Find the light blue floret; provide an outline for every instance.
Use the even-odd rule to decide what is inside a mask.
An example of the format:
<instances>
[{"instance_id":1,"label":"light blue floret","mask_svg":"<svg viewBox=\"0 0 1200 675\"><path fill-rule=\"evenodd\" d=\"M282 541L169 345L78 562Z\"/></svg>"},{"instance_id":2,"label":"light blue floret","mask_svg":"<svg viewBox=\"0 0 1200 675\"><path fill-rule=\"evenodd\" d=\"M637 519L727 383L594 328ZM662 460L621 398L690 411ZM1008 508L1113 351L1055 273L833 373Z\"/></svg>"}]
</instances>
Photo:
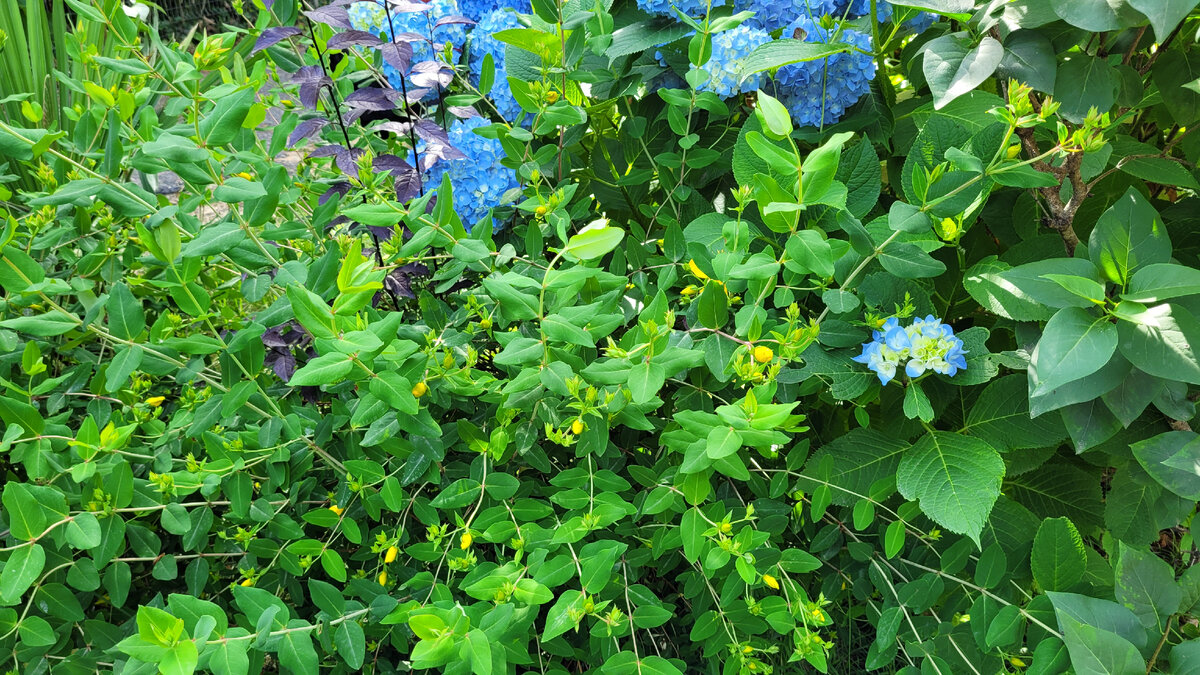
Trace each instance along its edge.
<instances>
[{"instance_id":1,"label":"light blue floret","mask_svg":"<svg viewBox=\"0 0 1200 675\"><path fill-rule=\"evenodd\" d=\"M710 0L637 0L638 7L644 12L666 16L676 16L672 9L673 5L689 16L696 17L704 16L710 10ZM725 0L711 0L711 8L721 7L725 4Z\"/></svg>"},{"instance_id":2,"label":"light blue floret","mask_svg":"<svg viewBox=\"0 0 1200 675\"><path fill-rule=\"evenodd\" d=\"M930 314L923 319L917 318L909 327L901 327L895 318L888 319L881 328L873 333L873 341L864 344L862 353L851 360L864 364L878 376L882 384L886 386L895 376L899 366L903 364L905 372L910 378L917 378L930 371L952 377L959 371L967 368L966 353L962 340L954 335L953 328Z\"/></svg>"},{"instance_id":3,"label":"light blue floret","mask_svg":"<svg viewBox=\"0 0 1200 675\"><path fill-rule=\"evenodd\" d=\"M500 205L502 196L510 189L519 185L514 171L500 163L506 155L499 140L486 138L475 133L475 129L490 124L488 120L477 117L466 120L454 121L448 133L450 145L465 154L466 158L440 161L429 171L425 181L427 187L436 188L441 184L443 175L449 174L455 209L467 230L485 218L493 207Z\"/></svg>"},{"instance_id":4,"label":"light blue floret","mask_svg":"<svg viewBox=\"0 0 1200 675\"><path fill-rule=\"evenodd\" d=\"M792 64L780 68L776 76L776 95L788 108L794 122L800 126L823 127L840 120L847 110L870 90L870 83L875 76L876 66L870 54L871 42L869 35L850 29L845 29L837 33L805 17L800 17L784 28L784 35L801 35L804 41L822 43L836 41L855 46L868 53L842 52L823 59Z\"/></svg>"},{"instance_id":5,"label":"light blue floret","mask_svg":"<svg viewBox=\"0 0 1200 675\"><path fill-rule=\"evenodd\" d=\"M742 25L715 35L712 40L712 55L708 62L700 68L709 74L709 79L698 89L702 91L711 91L723 98L729 98L738 94L758 90L762 79L761 74L755 74L743 79L741 71L742 60L761 45L771 41L770 35L765 31Z\"/></svg>"},{"instance_id":6,"label":"light blue floret","mask_svg":"<svg viewBox=\"0 0 1200 675\"><path fill-rule=\"evenodd\" d=\"M501 9L492 12L483 17L473 29L470 36L469 51L471 81L474 85L479 86L485 55L492 54L495 70L494 82L489 95L501 117L512 122L521 111L508 83L506 71L506 45L493 37L494 33L504 30L522 27L516 13Z\"/></svg>"},{"instance_id":7,"label":"light blue floret","mask_svg":"<svg viewBox=\"0 0 1200 675\"><path fill-rule=\"evenodd\" d=\"M838 0L739 0L735 5L736 11L750 11L756 14L744 23L755 28L772 31L782 28L801 16L808 16L818 19L827 14L834 14ZM781 37L792 37L786 34Z\"/></svg>"},{"instance_id":8,"label":"light blue floret","mask_svg":"<svg viewBox=\"0 0 1200 675\"><path fill-rule=\"evenodd\" d=\"M509 9L522 14L528 14L532 12L530 0L458 0L459 7L462 15L476 22L481 22L484 17L498 10Z\"/></svg>"}]
</instances>

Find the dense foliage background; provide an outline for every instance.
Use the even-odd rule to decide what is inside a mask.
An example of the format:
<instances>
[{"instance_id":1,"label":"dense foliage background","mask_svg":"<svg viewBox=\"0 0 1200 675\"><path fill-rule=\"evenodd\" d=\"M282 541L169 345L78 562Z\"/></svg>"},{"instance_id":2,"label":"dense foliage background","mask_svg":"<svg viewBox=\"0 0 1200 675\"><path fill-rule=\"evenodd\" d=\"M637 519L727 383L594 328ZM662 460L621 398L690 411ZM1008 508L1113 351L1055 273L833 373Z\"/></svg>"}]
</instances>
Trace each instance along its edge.
<instances>
[{"instance_id":1,"label":"dense foliage background","mask_svg":"<svg viewBox=\"0 0 1200 675\"><path fill-rule=\"evenodd\" d=\"M1199 50L1197 0L613 0L538 0L522 7L483 0L232 3L243 24L169 44L119 0L0 1L0 471L0 660L10 672L212 673L435 670L450 673L1200 673L1200 554L1190 528L1200 494L1200 442L1191 427L1200 380Z\"/></svg>"}]
</instances>

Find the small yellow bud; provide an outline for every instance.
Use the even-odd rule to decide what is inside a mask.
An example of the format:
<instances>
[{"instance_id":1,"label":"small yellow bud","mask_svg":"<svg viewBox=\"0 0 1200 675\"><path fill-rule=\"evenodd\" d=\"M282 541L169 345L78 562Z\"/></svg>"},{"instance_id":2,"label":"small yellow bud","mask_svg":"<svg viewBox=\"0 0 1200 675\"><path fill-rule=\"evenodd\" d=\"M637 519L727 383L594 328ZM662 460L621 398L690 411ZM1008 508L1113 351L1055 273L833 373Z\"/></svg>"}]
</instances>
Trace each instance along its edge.
<instances>
[{"instance_id":1,"label":"small yellow bud","mask_svg":"<svg viewBox=\"0 0 1200 675\"><path fill-rule=\"evenodd\" d=\"M419 382L413 386L411 393L416 398L420 398L424 396L429 390L428 385L424 382Z\"/></svg>"},{"instance_id":2,"label":"small yellow bud","mask_svg":"<svg viewBox=\"0 0 1200 675\"><path fill-rule=\"evenodd\" d=\"M770 362L774 358L774 354L771 348L764 345L758 345L753 350L753 357L756 362L763 364Z\"/></svg>"},{"instance_id":3,"label":"small yellow bud","mask_svg":"<svg viewBox=\"0 0 1200 675\"><path fill-rule=\"evenodd\" d=\"M254 585L254 583L253 579L249 578L243 580L240 584L241 586L246 587L250 587Z\"/></svg>"},{"instance_id":4,"label":"small yellow bud","mask_svg":"<svg viewBox=\"0 0 1200 675\"><path fill-rule=\"evenodd\" d=\"M1027 665L1023 660L1017 657L1010 657L1010 663L1015 667L1019 668L1023 668Z\"/></svg>"},{"instance_id":5,"label":"small yellow bud","mask_svg":"<svg viewBox=\"0 0 1200 675\"><path fill-rule=\"evenodd\" d=\"M543 217L549 212L549 208L544 205L540 205L535 208L535 214L539 217Z\"/></svg>"},{"instance_id":6,"label":"small yellow bud","mask_svg":"<svg viewBox=\"0 0 1200 675\"><path fill-rule=\"evenodd\" d=\"M469 549L473 542L473 537L470 532L466 532L461 536L460 543L460 548L464 550Z\"/></svg>"},{"instance_id":7,"label":"small yellow bud","mask_svg":"<svg viewBox=\"0 0 1200 675\"><path fill-rule=\"evenodd\" d=\"M146 403L152 407L158 407L162 405L166 398L162 396L154 396L146 399Z\"/></svg>"},{"instance_id":8,"label":"small yellow bud","mask_svg":"<svg viewBox=\"0 0 1200 675\"><path fill-rule=\"evenodd\" d=\"M727 534L732 531L732 527L731 523L723 522L719 528L722 533Z\"/></svg>"},{"instance_id":9,"label":"small yellow bud","mask_svg":"<svg viewBox=\"0 0 1200 675\"><path fill-rule=\"evenodd\" d=\"M748 654L746 655L753 653L754 649L752 646L748 645L747 645L742 648L743 654Z\"/></svg>"},{"instance_id":10,"label":"small yellow bud","mask_svg":"<svg viewBox=\"0 0 1200 675\"><path fill-rule=\"evenodd\" d=\"M696 294L698 290L696 286L690 284L683 288L680 292L681 295L686 297L691 296Z\"/></svg>"},{"instance_id":11,"label":"small yellow bud","mask_svg":"<svg viewBox=\"0 0 1200 675\"><path fill-rule=\"evenodd\" d=\"M559 99L559 95L557 91L552 90L545 93L545 99L547 103L553 104Z\"/></svg>"},{"instance_id":12,"label":"small yellow bud","mask_svg":"<svg viewBox=\"0 0 1200 675\"><path fill-rule=\"evenodd\" d=\"M390 546L387 550L385 554L384 561L386 563L391 563L395 561L397 557L398 553L398 548L394 546Z\"/></svg>"},{"instance_id":13,"label":"small yellow bud","mask_svg":"<svg viewBox=\"0 0 1200 675\"><path fill-rule=\"evenodd\" d=\"M694 259L691 259L688 264L688 268L691 273L698 278L702 280L706 280L710 278L699 268Z\"/></svg>"},{"instance_id":14,"label":"small yellow bud","mask_svg":"<svg viewBox=\"0 0 1200 675\"><path fill-rule=\"evenodd\" d=\"M572 422L571 427L571 432L575 435L581 435L583 432L585 427L581 419L577 419Z\"/></svg>"},{"instance_id":15,"label":"small yellow bud","mask_svg":"<svg viewBox=\"0 0 1200 675\"><path fill-rule=\"evenodd\" d=\"M332 505L327 508L331 511L340 516L344 511L343 507L336 505Z\"/></svg>"},{"instance_id":16,"label":"small yellow bud","mask_svg":"<svg viewBox=\"0 0 1200 675\"><path fill-rule=\"evenodd\" d=\"M488 330L492 327L493 323L491 319L485 316L479 323L480 327L484 330Z\"/></svg>"},{"instance_id":17,"label":"small yellow bud","mask_svg":"<svg viewBox=\"0 0 1200 675\"><path fill-rule=\"evenodd\" d=\"M234 174L236 177L240 177L246 180L253 180L253 176L247 172L241 172Z\"/></svg>"},{"instance_id":18,"label":"small yellow bud","mask_svg":"<svg viewBox=\"0 0 1200 675\"><path fill-rule=\"evenodd\" d=\"M386 570L385 571L381 571L378 577L378 583L382 586L386 586L388 578Z\"/></svg>"},{"instance_id":19,"label":"small yellow bud","mask_svg":"<svg viewBox=\"0 0 1200 675\"><path fill-rule=\"evenodd\" d=\"M763 574L763 582L770 588L778 590L781 587L777 579L771 575L767 574Z\"/></svg>"},{"instance_id":20,"label":"small yellow bud","mask_svg":"<svg viewBox=\"0 0 1200 675\"><path fill-rule=\"evenodd\" d=\"M1012 144L1007 149L1007 159L1015 159L1019 157L1021 152L1021 148L1020 144Z\"/></svg>"}]
</instances>

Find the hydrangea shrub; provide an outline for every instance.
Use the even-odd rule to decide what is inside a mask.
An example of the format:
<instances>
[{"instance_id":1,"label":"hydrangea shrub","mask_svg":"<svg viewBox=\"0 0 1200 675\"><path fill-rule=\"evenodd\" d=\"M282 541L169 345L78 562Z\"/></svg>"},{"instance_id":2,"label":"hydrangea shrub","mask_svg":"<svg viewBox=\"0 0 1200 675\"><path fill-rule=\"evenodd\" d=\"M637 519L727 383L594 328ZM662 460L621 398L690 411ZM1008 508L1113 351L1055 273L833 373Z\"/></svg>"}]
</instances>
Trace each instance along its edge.
<instances>
[{"instance_id":1,"label":"hydrangea shrub","mask_svg":"<svg viewBox=\"0 0 1200 675\"><path fill-rule=\"evenodd\" d=\"M68 0L53 31L31 19L0 46L1 74L58 53L57 89L5 89L0 149L0 657L10 672L217 673L797 673L1191 673L1200 668L1194 523L1200 483L1195 401L1200 393L1200 243L1194 235L1200 155L1196 1L1012 2L949 0L705 3L592 2L264 3L239 26L178 46L115 1ZM71 48L37 50L42 37Z\"/></svg>"}]
</instances>

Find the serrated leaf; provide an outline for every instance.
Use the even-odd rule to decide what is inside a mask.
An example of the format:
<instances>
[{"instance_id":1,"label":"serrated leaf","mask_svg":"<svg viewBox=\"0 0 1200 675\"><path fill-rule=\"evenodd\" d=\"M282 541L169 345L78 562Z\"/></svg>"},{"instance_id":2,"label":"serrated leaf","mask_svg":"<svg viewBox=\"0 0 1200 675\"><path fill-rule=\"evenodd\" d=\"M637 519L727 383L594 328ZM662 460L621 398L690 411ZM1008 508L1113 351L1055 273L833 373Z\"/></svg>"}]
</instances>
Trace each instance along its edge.
<instances>
[{"instance_id":1,"label":"serrated leaf","mask_svg":"<svg viewBox=\"0 0 1200 675\"><path fill-rule=\"evenodd\" d=\"M984 523L1000 492L1000 487L1005 471L1004 462L994 448L981 440L950 432L932 431L923 436L904 454L897 469L897 486L905 498L919 500L922 511L933 520L950 531L967 535L978 544Z\"/></svg>"}]
</instances>

